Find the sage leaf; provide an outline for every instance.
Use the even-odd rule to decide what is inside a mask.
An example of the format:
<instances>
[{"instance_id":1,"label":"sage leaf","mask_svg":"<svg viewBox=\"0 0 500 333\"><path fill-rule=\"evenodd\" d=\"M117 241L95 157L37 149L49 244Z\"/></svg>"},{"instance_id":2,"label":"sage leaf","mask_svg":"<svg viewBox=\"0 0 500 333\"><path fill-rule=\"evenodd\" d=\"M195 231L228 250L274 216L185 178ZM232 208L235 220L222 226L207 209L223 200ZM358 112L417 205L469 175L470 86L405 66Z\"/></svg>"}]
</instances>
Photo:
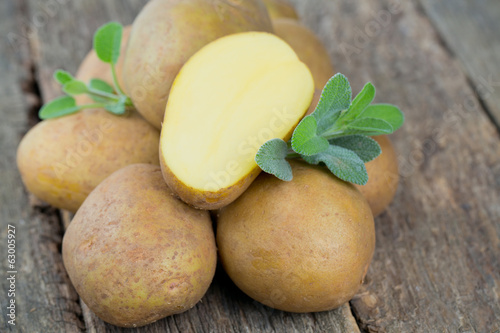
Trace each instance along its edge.
<instances>
[{"instance_id":1,"label":"sage leaf","mask_svg":"<svg viewBox=\"0 0 500 333\"><path fill-rule=\"evenodd\" d=\"M271 174L284 181L291 181L293 177L291 166L286 159L288 151L288 147L286 142L277 138L266 142L261 146L256 155L255 160L259 167L265 172Z\"/></svg>"}]
</instances>

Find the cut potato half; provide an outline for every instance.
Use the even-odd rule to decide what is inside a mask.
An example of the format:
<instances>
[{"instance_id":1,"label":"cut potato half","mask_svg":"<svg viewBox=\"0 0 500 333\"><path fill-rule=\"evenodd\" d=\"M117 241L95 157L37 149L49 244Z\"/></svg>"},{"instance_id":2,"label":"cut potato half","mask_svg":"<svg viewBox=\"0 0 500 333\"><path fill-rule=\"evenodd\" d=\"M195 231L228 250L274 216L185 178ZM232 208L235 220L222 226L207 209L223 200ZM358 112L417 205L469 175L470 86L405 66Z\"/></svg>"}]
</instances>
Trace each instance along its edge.
<instances>
[{"instance_id":1,"label":"cut potato half","mask_svg":"<svg viewBox=\"0 0 500 333\"><path fill-rule=\"evenodd\" d=\"M310 105L314 91L313 77L306 65L302 63L288 44L272 34L259 32L246 32L221 38L205 46L186 63L175 80L168 101L162 128L160 149L162 170L167 183L180 198L190 205L204 209L218 209L235 200L250 184L260 171L255 161L255 155L262 144L273 138L281 138L287 140Z\"/></svg>"}]
</instances>

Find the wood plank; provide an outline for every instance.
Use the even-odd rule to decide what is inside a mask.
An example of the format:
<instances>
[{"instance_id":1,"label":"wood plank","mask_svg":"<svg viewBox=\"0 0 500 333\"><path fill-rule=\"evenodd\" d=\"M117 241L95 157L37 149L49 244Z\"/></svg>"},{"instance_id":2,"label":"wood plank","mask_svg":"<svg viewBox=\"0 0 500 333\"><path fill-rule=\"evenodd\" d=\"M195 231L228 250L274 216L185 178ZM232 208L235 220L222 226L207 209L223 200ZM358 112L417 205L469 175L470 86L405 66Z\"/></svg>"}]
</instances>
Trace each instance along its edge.
<instances>
[{"instance_id":1,"label":"wood plank","mask_svg":"<svg viewBox=\"0 0 500 333\"><path fill-rule=\"evenodd\" d=\"M500 2L495 0L483 0L479 1L469 0L419 0L434 25L438 29L446 47L459 59L476 91L500 129Z\"/></svg>"},{"instance_id":2,"label":"wood plank","mask_svg":"<svg viewBox=\"0 0 500 333\"><path fill-rule=\"evenodd\" d=\"M337 69L351 79L356 93L368 79L377 87L377 101L389 102L400 106L406 115L406 125L392 137L399 156L402 181L395 200L388 211L376 220L377 234L376 252L364 288L351 303L361 327L368 332L497 332L500 328L500 213L500 145L499 135L475 95L460 65L443 46L430 21L420 9L417 1L357 1L341 0L329 2L295 0L302 19L317 32L328 47ZM489 72L497 79L500 72ZM464 42L463 47L471 47Z\"/></svg>"},{"instance_id":3,"label":"wood plank","mask_svg":"<svg viewBox=\"0 0 500 333\"><path fill-rule=\"evenodd\" d=\"M45 207L31 208L29 198L23 187L15 162L16 149L21 137L33 121L29 112L37 103L38 98L33 87L29 46L25 29L27 20L25 8L21 1L1 1L0 6L0 99L0 151L2 155L0 162L0 230L2 270L0 305L1 307L0 332L75 332L84 329L77 295L70 284L62 263L60 251L62 233L58 214L55 210ZM15 226L15 262L13 267L7 266L7 243L8 225ZM15 326L8 324L7 307L9 300L15 300ZM7 294L11 288L7 276L15 275L15 296L11 297ZM12 275L6 271L16 271Z\"/></svg>"},{"instance_id":4,"label":"wood plank","mask_svg":"<svg viewBox=\"0 0 500 333\"><path fill-rule=\"evenodd\" d=\"M348 305L342 307L335 311L313 314L296 315L274 310L263 306L247 297L235 287L223 272L219 269L214 282L207 294L197 306L188 312L167 318L151 325L128 331L141 332L266 332L270 331L281 332L316 332L320 331L337 332L360 332ZM92 34L97 27L110 20L117 20L125 24L130 23L145 1L110 1L105 1L70 2L57 8L57 13L47 25L38 30L35 40L31 42L37 48L36 59L40 88L45 101L60 94L59 89L54 85L51 74L55 69L62 68L74 72L90 47ZM82 303L83 316L88 332L121 332L121 329L105 323L99 319ZM36 11L40 2L34 0L29 0L31 11ZM65 224L68 224L69 215L63 213Z\"/></svg>"}]
</instances>

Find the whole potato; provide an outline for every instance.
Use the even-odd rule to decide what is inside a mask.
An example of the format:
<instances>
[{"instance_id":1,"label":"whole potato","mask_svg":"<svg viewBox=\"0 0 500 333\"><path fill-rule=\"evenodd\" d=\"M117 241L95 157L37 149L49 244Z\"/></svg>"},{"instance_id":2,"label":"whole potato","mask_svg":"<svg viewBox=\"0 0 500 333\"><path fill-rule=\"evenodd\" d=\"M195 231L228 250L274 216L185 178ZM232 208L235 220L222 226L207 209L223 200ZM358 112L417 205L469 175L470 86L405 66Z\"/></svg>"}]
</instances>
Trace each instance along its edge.
<instances>
[{"instance_id":1,"label":"whole potato","mask_svg":"<svg viewBox=\"0 0 500 333\"><path fill-rule=\"evenodd\" d=\"M287 0L263 0L268 10L269 14L272 19L279 18L289 18L297 20L299 19L298 15L295 10L292 4Z\"/></svg>"},{"instance_id":2,"label":"whole potato","mask_svg":"<svg viewBox=\"0 0 500 333\"><path fill-rule=\"evenodd\" d=\"M377 216L383 212L392 201L396 193L399 181L399 175L397 157L393 146L389 139L386 135L372 137L381 145L382 153L377 158L365 164L369 179L367 184L363 186L357 184L356 186L365 197L370 205L374 216Z\"/></svg>"},{"instance_id":3,"label":"whole potato","mask_svg":"<svg viewBox=\"0 0 500 333\"><path fill-rule=\"evenodd\" d=\"M222 263L229 276L239 288L252 298L268 306L289 312L309 312L331 310L350 300L361 286L374 252L375 236L373 216L366 200L354 186L335 177L325 167L316 167L300 162L291 162L294 177L291 182L284 182L268 174L261 174L243 195L230 205L220 210L217 222L217 242Z\"/></svg>"},{"instance_id":4,"label":"whole potato","mask_svg":"<svg viewBox=\"0 0 500 333\"><path fill-rule=\"evenodd\" d=\"M75 212L80 206L90 192L103 180L113 172L129 164L142 163L159 164L158 148L159 144L159 132L147 122L135 111L123 116L116 116L102 109L89 109L68 116L42 121L32 128L21 141L17 153L17 164L23 181L28 190L41 199L56 207Z\"/></svg>"},{"instance_id":5,"label":"whole potato","mask_svg":"<svg viewBox=\"0 0 500 333\"><path fill-rule=\"evenodd\" d=\"M129 166L117 171L99 185L89 196L75 216L64 236L62 251L64 263L72 283L83 300L95 314L105 321L117 326L128 327L142 326L169 315L183 312L193 307L205 294L214 276L217 258L215 240L208 211L195 210L174 197L164 182L158 166L139 164Z\"/></svg>"},{"instance_id":6,"label":"whole potato","mask_svg":"<svg viewBox=\"0 0 500 333\"><path fill-rule=\"evenodd\" d=\"M190 57L205 45L223 36L246 31L272 31L271 23L264 4L259 0L231 1L189 0L152 0L147 3L134 22L126 53L124 68L124 82L127 91L137 109L151 124L160 129L171 86L176 76L183 65Z\"/></svg>"},{"instance_id":7,"label":"whole potato","mask_svg":"<svg viewBox=\"0 0 500 333\"><path fill-rule=\"evenodd\" d=\"M304 62L311 71L315 82L315 89L322 90L327 82L336 73L331 62L330 57L322 42L312 31L296 20L284 18L273 19L272 23L274 28L275 34L287 42L297 54L300 60Z\"/></svg>"}]
</instances>

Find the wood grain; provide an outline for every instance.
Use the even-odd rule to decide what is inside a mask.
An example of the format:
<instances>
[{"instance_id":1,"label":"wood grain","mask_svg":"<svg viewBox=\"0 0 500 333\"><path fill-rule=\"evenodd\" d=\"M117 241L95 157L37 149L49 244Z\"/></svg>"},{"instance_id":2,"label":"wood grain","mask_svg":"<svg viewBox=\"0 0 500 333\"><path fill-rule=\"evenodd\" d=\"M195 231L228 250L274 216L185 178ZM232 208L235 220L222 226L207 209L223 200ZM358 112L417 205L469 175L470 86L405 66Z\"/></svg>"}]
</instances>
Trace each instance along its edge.
<instances>
[{"instance_id":1,"label":"wood grain","mask_svg":"<svg viewBox=\"0 0 500 333\"><path fill-rule=\"evenodd\" d=\"M476 93L483 102L500 131L500 21L500 3L495 0L483 0L479 1L469 0L456 1L452 0L419 0L434 25L440 33L445 45L460 62L473 86Z\"/></svg>"},{"instance_id":2,"label":"wood grain","mask_svg":"<svg viewBox=\"0 0 500 333\"><path fill-rule=\"evenodd\" d=\"M16 38L24 33L23 21L26 16L25 8L21 2L13 1L1 1L0 6L0 106L0 151L2 155L0 162L0 228L2 271L0 304L1 308L0 332L78 332L84 328L77 296L70 284L61 260L60 249L62 232L58 212L47 207L37 207L36 202L31 202L21 182L15 161L16 150L20 139L31 123L30 110L38 104L38 98L33 88L29 42L25 39ZM15 297L10 299L7 294L10 287L7 278L7 271L13 270L6 265L7 255L7 233L8 225L14 226L16 232ZM15 327L7 322L7 302L15 298L16 310Z\"/></svg>"},{"instance_id":3,"label":"wood grain","mask_svg":"<svg viewBox=\"0 0 500 333\"><path fill-rule=\"evenodd\" d=\"M367 283L361 292L351 303L362 329L372 332L495 332L500 329L500 236L500 148L499 135L475 95L460 65L442 44L430 21L420 9L417 1L356 1L340 0L335 2L295 1L303 20L317 32L328 47L336 68L352 80L354 91L359 91L364 83L369 80L377 87L377 101L393 103L401 107L406 116L406 124L392 138L399 154L401 183L394 202L386 213L376 220L377 242L375 257L368 274Z\"/></svg>"},{"instance_id":4,"label":"wood grain","mask_svg":"<svg viewBox=\"0 0 500 333\"><path fill-rule=\"evenodd\" d=\"M436 18L450 10L449 1L442 5L428 0L360 0L355 2L347 0L293 0L302 20L317 33L328 48L336 69L348 76L356 93L369 80L377 87L377 100L397 104L406 114L406 125L391 138L399 154L401 182L395 201L387 212L377 219L377 250L363 288L351 303L357 320L356 324L348 305L334 311L312 314L293 314L272 310L253 301L239 291L220 268L208 293L196 307L185 313L130 332L359 332L358 325L366 332L495 332L500 330L500 147L499 135L486 113L498 105L481 96L487 111L479 101L473 89L478 87L470 68L475 68L468 53L461 56L451 40L460 40L461 30L439 27ZM69 223L65 213L61 222L58 212L29 199L22 186L15 165L15 150L22 134L33 121L29 111L37 98L30 68L34 66L38 85L45 101L61 94L51 77L57 67L74 72L91 46L91 36L98 26L112 19L128 24L147 0L79 1L49 1L25 0L0 2L0 35L15 31L17 48L13 49L6 38L0 40L0 134L0 181L1 240L6 239L5 224L12 223L19 229L18 256L19 265L18 326L13 330L1 316L0 331L53 332L121 332L125 330L103 323L79 300L65 274L60 255L60 246L64 223ZM467 40L472 49L482 53L497 52L494 46ZM500 72L497 65L487 72L497 81ZM458 11L469 0L457 1ZM4 291L7 284L3 280L0 284ZM492 22L489 29L499 31ZM6 305L2 294L0 306Z\"/></svg>"}]
</instances>

